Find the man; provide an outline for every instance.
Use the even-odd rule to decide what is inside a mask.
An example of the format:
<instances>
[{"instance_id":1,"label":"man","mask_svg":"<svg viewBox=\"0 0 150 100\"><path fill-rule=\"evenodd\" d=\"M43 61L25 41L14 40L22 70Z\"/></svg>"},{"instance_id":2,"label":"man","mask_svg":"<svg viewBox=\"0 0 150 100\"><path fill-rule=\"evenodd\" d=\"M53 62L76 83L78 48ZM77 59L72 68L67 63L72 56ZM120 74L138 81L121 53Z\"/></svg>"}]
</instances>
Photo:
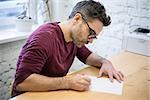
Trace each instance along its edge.
<instances>
[{"instance_id":1,"label":"man","mask_svg":"<svg viewBox=\"0 0 150 100\"><path fill-rule=\"evenodd\" d=\"M60 23L57 22L53 23L48 23L43 25L33 32L24 45L20 54L17 64L17 68L15 78L13 89L14 95L15 96L24 92L29 91L46 91L64 89L70 89L74 90L83 91L88 90L90 83L90 78L86 75L77 75L68 77L64 77L67 73L76 55L79 60L86 64L94 66L100 68L99 77L103 74L107 74L112 82L115 77L119 82L123 81L123 74L120 72L115 70L111 62L93 53L88 49L84 45L92 42L97 36L100 32L104 26L108 26L111 22L110 21L110 17L106 15L104 6L99 3L91 0L87 1L82 1L76 4L67 21Z\"/></svg>"}]
</instances>

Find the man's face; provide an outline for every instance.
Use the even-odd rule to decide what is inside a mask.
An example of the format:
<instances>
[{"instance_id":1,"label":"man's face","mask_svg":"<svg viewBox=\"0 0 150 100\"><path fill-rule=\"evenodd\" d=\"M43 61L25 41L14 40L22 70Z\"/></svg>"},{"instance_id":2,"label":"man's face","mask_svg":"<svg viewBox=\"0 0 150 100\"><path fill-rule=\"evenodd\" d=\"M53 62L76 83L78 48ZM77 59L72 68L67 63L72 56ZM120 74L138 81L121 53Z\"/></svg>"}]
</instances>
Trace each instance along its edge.
<instances>
[{"instance_id":1,"label":"man's face","mask_svg":"<svg viewBox=\"0 0 150 100\"><path fill-rule=\"evenodd\" d=\"M103 26L102 22L96 19L90 22L87 22L80 14L79 18L80 17L78 20L78 23L76 24L75 25L72 29L71 32L72 33L71 36L73 40L74 43L79 47L81 47L85 44L92 43L93 39L95 39L97 35L99 35L103 27Z\"/></svg>"}]
</instances>

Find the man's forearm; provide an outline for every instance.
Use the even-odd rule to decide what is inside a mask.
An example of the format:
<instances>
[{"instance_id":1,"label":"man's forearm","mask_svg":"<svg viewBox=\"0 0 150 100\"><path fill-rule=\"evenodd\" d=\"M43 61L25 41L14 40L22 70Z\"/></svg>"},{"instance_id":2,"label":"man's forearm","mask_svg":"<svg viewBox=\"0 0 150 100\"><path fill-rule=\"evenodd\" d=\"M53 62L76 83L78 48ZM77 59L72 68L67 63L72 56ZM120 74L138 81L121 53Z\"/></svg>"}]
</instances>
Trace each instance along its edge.
<instances>
[{"instance_id":1,"label":"man's forearm","mask_svg":"<svg viewBox=\"0 0 150 100\"><path fill-rule=\"evenodd\" d=\"M99 67L103 66L101 65L105 63L110 63L110 61L104 58L93 53L89 55L86 61L86 64L91 65L98 67Z\"/></svg>"},{"instance_id":2,"label":"man's forearm","mask_svg":"<svg viewBox=\"0 0 150 100\"><path fill-rule=\"evenodd\" d=\"M37 74L32 74L21 83L17 85L17 90L20 91L46 91L53 90L64 89L68 89L68 87L67 82L65 77L55 78L48 77Z\"/></svg>"}]
</instances>

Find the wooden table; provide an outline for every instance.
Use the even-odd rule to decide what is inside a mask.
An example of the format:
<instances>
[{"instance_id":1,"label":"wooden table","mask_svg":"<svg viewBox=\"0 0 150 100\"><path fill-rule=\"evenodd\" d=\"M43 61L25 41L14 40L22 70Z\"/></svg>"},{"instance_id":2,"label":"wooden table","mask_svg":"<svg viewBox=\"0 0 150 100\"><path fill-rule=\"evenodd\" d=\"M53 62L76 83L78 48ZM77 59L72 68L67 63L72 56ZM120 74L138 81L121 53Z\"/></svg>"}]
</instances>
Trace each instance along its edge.
<instances>
[{"instance_id":1,"label":"wooden table","mask_svg":"<svg viewBox=\"0 0 150 100\"><path fill-rule=\"evenodd\" d=\"M119 96L119 95L104 93L88 91L82 92L75 91L69 90L65 90L46 92L28 92L15 97L10 100L149 100L150 84L150 74L149 76L150 70L150 57L148 57L131 53L127 52L123 52L115 56L110 59L115 67L124 73L125 77L125 79L123 89L123 95ZM81 71L75 72L72 75L79 73L82 73L90 75L98 75L98 69L94 67L89 67L85 68L80 70Z\"/></svg>"}]
</instances>

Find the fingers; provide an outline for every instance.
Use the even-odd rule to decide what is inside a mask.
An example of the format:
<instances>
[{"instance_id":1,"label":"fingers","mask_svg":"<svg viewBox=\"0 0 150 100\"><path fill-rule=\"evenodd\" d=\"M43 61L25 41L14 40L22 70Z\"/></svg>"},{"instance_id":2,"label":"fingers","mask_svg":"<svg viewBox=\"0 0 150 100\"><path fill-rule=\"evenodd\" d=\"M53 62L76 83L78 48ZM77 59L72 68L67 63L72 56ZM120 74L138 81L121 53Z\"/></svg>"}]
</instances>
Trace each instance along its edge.
<instances>
[{"instance_id":1,"label":"fingers","mask_svg":"<svg viewBox=\"0 0 150 100\"><path fill-rule=\"evenodd\" d=\"M82 91L85 91L89 90L89 86L88 85L80 84L79 88L74 90Z\"/></svg>"},{"instance_id":2,"label":"fingers","mask_svg":"<svg viewBox=\"0 0 150 100\"><path fill-rule=\"evenodd\" d=\"M103 72L102 68L99 72L98 78L99 77L101 77L103 73Z\"/></svg>"},{"instance_id":3,"label":"fingers","mask_svg":"<svg viewBox=\"0 0 150 100\"><path fill-rule=\"evenodd\" d=\"M71 88L75 90L82 91L88 90L91 83L91 79L86 75L83 75L79 74L75 76L73 80L74 80L73 84ZM71 81L71 83L72 83L72 82Z\"/></svg>"},{"instance_id":4,"label":"fingers","mask_svg":"<svg viewBox=\"0 0 150 100\"><path fill-rule=\"evenodd\" d=\"M124 79L124 75L119 71L117 71L118 79L119 77L120 81L123 81Z\"/></svg>"},{"instance_id":5,"label":"fingers","mask_svg":"<svg viewBox=\"0 0 150 100\"><path fill-rule=\"evenodd\" d=\"M107 72L108 75L111 82L113 82L113 73L112 69L109 69L105 71L102 69L100 69L98 77L101 77L103 73Z\"/></svg>"},{"instance_id":6,"label":"fingers","mask_svg":"<svg viewBox=\"0 0 150 100\"><path fill-rule=\"evenodd\" d=\"M113 74L110 70L108 73L108 74L110 81L113 82Z\"/></svg>"},{"instance_id":7,"label":"fingers","mask_svg":"<svg viewBox=\"0 0 150 100\"><path fill-rule=\"evenodd\" d=\"M124 76L122 72L119 71L119 74L123 82L124 79Z\"/></svg>"},{"instance_id":8,"label":"fingers","mask_svg":"<svg viewBox=\"0 0 150 100\"><path fill-rule=\"evenodd\" d=\"M119 71L114 71L112 76L120 83L124 80L124 75Z\"/></svg>"},{"instance_id":9,"label":"fingers","mask_svg":"<svg viewBox=\"0 0 150 100\"><path fill-rule=\"evenodd\" d=\"M79 83L80 87L79 85L79 90L82 91L88 90L90 85L90 83L83 81Z\"/></svg>"},{"instance_id":10,"label":"fingers","mask_svg":"<svg viewBox=\"0 0 150 100\"><path fill-rule=\"evenodd\" d=\"M88 90L91 83L91 79L86 75L82 75L81 78L83 78L79 81L80 87L81 85L80 91Z\"/></svg>"},{"instance_id":11,"label":"fingers","mask_svg":"<svg viewBox=\"0 0 150 100\"><path fill-rule=\"evenodd\" d=\"M83 73L81 77L85 79L87 82L91 82L91 80L88 75L84 74Z\"/></svg>"},{"instance_id":12,"label":"fingers","mask_svg":"<svg viewBox=\"0 0 150 100\"><path fill-rule=\"evenodd\" d=\"M114 73L114 76L119 83L121 83L122 80L121 79L119 74L118 73Z\"/></svg>"},{"instance_id":13,"label":"fingers","mask_svg":"<svg viewBox=\"0 0 150 100\"><path fill-rule=\"evenodd\" d=\"M78 83L83 85L88 86L92 83L91 82L86 80L87 79L83 79L78 82Z\"/></svg>"},{"instance_id":14,"label":"fingers","mask_svg":"<svg viewBox=\"0 0 150 100\"><path fill-rule=\"evenodd\" d=\"M111 82L113 82L114 77L119 83L122 83L120 82L124 80L124 76L120 71L116 71L113 67L110 66L106 67L107 66L104 67L100 69L98 77L100 77L104 74L107 73L108 76Z\"/></svg>"}]
</instances>

